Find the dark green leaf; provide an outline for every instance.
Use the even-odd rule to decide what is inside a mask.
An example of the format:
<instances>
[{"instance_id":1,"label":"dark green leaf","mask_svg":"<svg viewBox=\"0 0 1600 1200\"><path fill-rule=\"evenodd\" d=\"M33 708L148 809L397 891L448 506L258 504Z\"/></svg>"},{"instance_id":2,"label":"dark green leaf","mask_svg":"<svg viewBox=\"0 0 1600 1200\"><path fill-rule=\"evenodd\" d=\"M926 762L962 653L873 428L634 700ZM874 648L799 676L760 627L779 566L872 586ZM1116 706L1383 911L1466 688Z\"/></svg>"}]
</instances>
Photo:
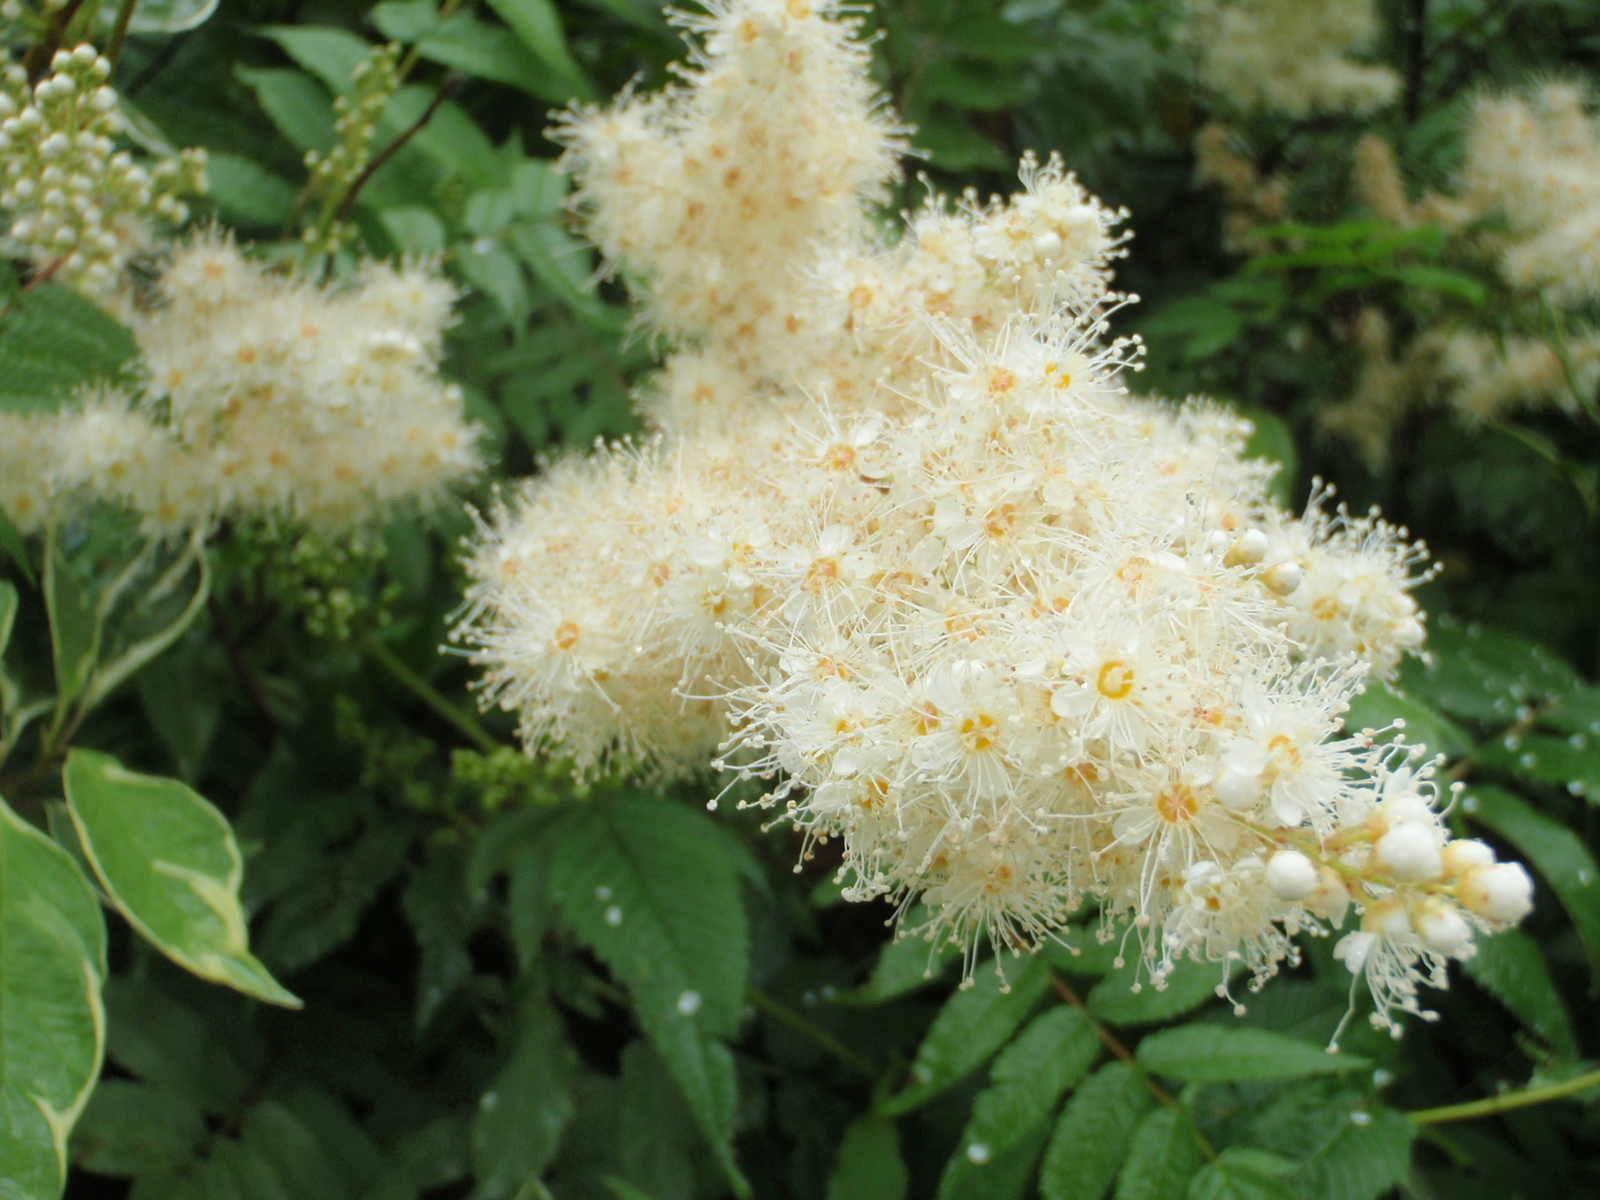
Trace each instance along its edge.
<instances>
[{"instance_id":1,"label":"dark green leaf","mask_svg":"<svg viewBox=\"0 0 1600 1200\"><path fill-rule=\"evenodd\" d=\"M218 207L223 216L234 223L248 227L278 227L292 219L297 195L295 187L251 160L238 155L219 153L210 156L207 164L208 196Z\"/></svg>"},{"instance_id":2,"label":"dark green leaf","mask_svg":"<svg viewBox=\"0 0 1600 1200\"><path fill-rule=\"evenodd\" d=\"M1202 1164L1202 1155L1195 1128L1187 1112L1181 1109L1159 1108L1145 1116L1134 1131L1115 1191L1116 1200L1181 1200L1186 1195L1190 1179Z\"/></svg>"},{"instance_id":3,"label":"dark green leaf","mask_svg":"<svg viewBox=\"0 0 1600 1200\"><path fill-rule=\"evenodd\" d=\"M1600 745L1592 744L1588 734L1576 733L1567 738L1544 735L1533 735L1513 740L1490 740L1479 750L1478 760L1483 766L1498 768L1526 780L1562 788L1574 796L1590 797L1600 803Z\"/></svg>"},{"instance_id":4,"label":"dark green leaf","mask_svg":"<svg viewBox=\"0 0 1600 1200\"><path fill-rule=\"evenodd\" d=\"M1515 719L1518 707L1546 700L1580 688L1582 681L1572 667L1542 647L1519 637L1478 625L1465 625L1442 619L1432 623L1427 644L1433 661L1409 660L1403 665L1401 679L1406 691L1458 717L1488 724L1508 724Z\"/></svg>"},{"instance_id":5,"label":"dark green leaf","mask_svg":"<svg viewBox=\"0 0 1600 1200\"><path fill-rule=\"evenodd\" d=\"M1215 1160L1207 1164L1190 1180L1187 1200L1298 1200L1302 1194L1290 1186L1283 1177L1295 1169L1295 1163L1268 1152L1240 1145L1224 1148Z\"/></svg>"},{"instance_id":6,"label":"dark green leaf","mask_svg":"<svg viewBox=\"0 0 1600 1200\"><path fill-rule=\"evenodd\" d=\"M571 98L592 99L593 92L581 69L570 53L559 16L550 0L489 0L489 5L506 23L521 41L549 70L557 75L571 92Z\"/></svg>"},{"instance_id":7,"label":"dark green leaf","mask_svg":"<svg viewBox=\"0 0 1600 1200\"><path fill-rule=\"evenodd\" d=\"M1185 960L1178 963L1162 989L1158 990L1148 982L1148 968L1135 958L1107 975L1092 989L1087 998L1088 1007L1102 1019L1117 1026L1133 1026L1162 1022L1184 1014L1215 998L1228 975L1237 972L1237 964L1230 969L1218 964L1200 963Z\"/></svg>"},{"instance_id":8,"label":"dark green leaf","mask_svg":"<svg viewBox=\"0 0 1600 1200\"><path fill-rule=\"evenodd\" d=\"M893 1121L869 1114L854 1121L847 1130L839 1148L838 1156L828 1183L827 1200L904 1200L909 1186L909 1173L902 1157L896 1128Z\"/></svg>"},{"instance_id":9,"label":"dark green leaf","mask_svg":"<svg viewBox=\"0 0 1600 1200\"><path fill-rule=\"evenodd\" d=\"M907 1112L946 1090L983 1064L1019 1028L1049 985L1049 970L1039 959L1029 959L1019 968L1013 962L1009 975L1003 979L994 969L979 970L969 986L957 990L941 1009L919 1047L911 1069L911 1084L879 1107L886 1116Z\"/></svg>"},{"instance_id":10,"label":"dark green leaf","mask_svg":"<svg viewBox=\"0 0 1600 1200\"><path fill-rule=\"evenodd\" d=\"M325 152L332 147L336 139L331 101L325 91L313 80L299 71L284 69L249 68L241 66L235 69L240 80L253 90L258 101L282 134L299 150Z\"/></svg>"},{"instance_id":11,"label":"dark green leaf","mask_svg":"<svg viewBox=\"0 0 1600 1200\"><path fill-rule=\"evenodd\" d=\"M192 1102L172 1090L142 1082L113 1079L98 1084L71 1139L73 1163L100 1175L131 1176L174 1169L185 1164L196 1152L208 1134L202 1112Z\"/></svg>"},{"instance_id":12,"label":"dark green leaf","mask_svg":"<svg viewBox=\"0 0 1600 1200\"><path fill-rule=\"evenodd\" d=\"M53 529L45 548L44 592L51 630L52 651L58 706L68 706L82 694L94 672L100 650L102 624L92 591L72 568Z\"/></svg>"},{"instance_id":13,"label":"dark green leaf","mask_svg":"<svg viewBox=\"0 0 1600 1200\"><path fill-rule=\"evenodd\" d=\"M1371 1065L1368 1060L1353 1055L1335 1054L1284 1034L1244 1027L1189 1024L1151 1033L1138 1046L1138 1059L1149 1071L1187 1082L1227 1082L1281 1080L1363 1069Z\"/></svg>"},{"instance_id":14,"label":"dark green leaf","mask_svg":"<svg viewBox=\"0 0 1600 1200\"><path fill-rule=\"evenodd\" d=\"M525 1183L538 1178L555 1156L563 1129L574 1111L567 1087L574 1054L564 1041L564 1029L557 1011L544 1003L526 1007L513 1057L481 1096L472 1127L472 1150L477 1200L501 1200L522 1195Z\"/></svg>"},{"instance_id":15,"label":"dark green leaf","mask_svg":"<svg viewBox=\"0 0 1600 1200\"><path fill-rule=\"evenodd\" d=\"M556 104L566 103L578 94L578 85L572 80L556 74L538 60L510 30L488 24L466 12L457 12L418 40L415 47L422 57L467 74L514 87Z\"/></svg>"},{"instance_id":16,"label":"dark green leaf","mask_svg":"<svg viewBox=\"0 0 1600 1200\"><path fill-rule=\"evenodd\" d=\"M1146 1082L1130 1066L1117 1061L1101 1068L1084 1083L1066 1105L1049 1144L1040 1174L1040 1192L1044 1200L1100 1200L1115 1178L1128 1153L1136 1126L1155 1103Z\"/></svg>"},{"instance_id":17,"label":"dark green leaf","mask_svg":"<svg viewBox=\"0 0 1600 1200\"><path fill-rule=\"evenodd\" d=\"M413 873L402 897L402 906L422 954L417 976L417 1028L424 1029L447 999L472 976L473 963L466 944L480 922L466 890L463 856L449 848L439 848Z\"/></svg>"},{"instance_id":18,"label":"dark green leaf","mask_svg":"<svg viewBox=\"0 0 1600 1200\"><path fill-rule=\"evenodd\" d=\"M639 1020L667 1064L697 1120L732 1179L741 1180L727 1150L735 1094L731 1056L718 1039L738 1028L749 965L748 936L736 869L722 847L718 831L705 814L658 798L631 793L597 797L573 810L549 832L553 845L547 886L568 922L632 992Z\"/></svg>"},{"instance_id":19,"label":"dark green leaf","mask_svg":"<svg viewBox=\"0 0 1600 1200\"><path fill-rule=\"evenodd\" d=\"M981 1154L975 1159L972 1146L956 1154L948 1162L940 1180L939 1200L1020 1200L1025 1194L1036 1164L1050 1132L1047 1122L1020 1132L1005 1149L986 1157Z\"/></svg>"},{"instance_id":20,"label":"dark green leaf","mask_svg":"<svg viewBox=\"0 0 1600 1200\"><path fill-rule=\"evenodd\" d=\"M1600 970L1600 868L1581 839L1556 820L1536 810L1511 793L1491 786L1473 787L1463 800L1463 811L1514 845L1527 863L1542 875L1565 907L1577 931L1594 972Z\"/></svg>"},{"instance_id":21,"label":"dark green leaf","mask_svg":"<svg viewBox=\"0 0 1600 1200\"><path fill-rule=\"evenodd\" d=\"M1391 726L1397 719L1404 722L1402 731L1407 743L1426 745L1431 753L1443 753L1451 758L1457 758L1472 750L1472 737L1457 724L1425 703L1380 680L1368 680L1364 691L1353 698L1344 719L1346 730L1379 729Z\"/></svg>"},{"instance_id":22,"label":"dark green leaf","mask_svg":"<svg viewBox=\"0 0 1600 1200\"><path fill-rule=\"evenodd\" d=\"M364 39L342 29L320 26L273 26L261 30L262 34L276 42L302 67L317 77L335 94L345 94L353 91L355 70L363 63L369 60L373 47Z\"/></svg>"},{"instance_id":23,"label":"dark green leaf","mask_svg":"<svg viewBox=\"0 0 1600 1200\"><path fill-rule=\"evenodd\" d=\"M1410 1175L1410 1147L1418 1128L1402 1114L1386 1108L1353 1108L1330 1140L1320 1146L1287 1181L1294 1195L1316 1196L1320 1200L1375 1200Z\"/></svg>"},{"instance_id":24,"label":"dark green leaf","mask_svg":"<svg viewBox=\"0 0 1600 1200\"><path fill-rule=\"evenodd\" d=\"M51 412L59 409L73 396L93 383L123 381L141 352L129 330L98 306L70 288L46 282L27 291L10 291L0 309L0 412Z\"/></svg>"},{"instance_id":25,"label":"dark green leaf","mask_svg":"<svg viewBox=\"0 0 1600 1200\"><path fill-rule=\"evenodd\" d=\"M1578 1058L1579 1048L1566 1006L1555 984L1538 943L1519 930L1511 929L1489 936L1479 937L1476 942L1477 953L1462 963L1463 971L1476 983L1498 999L1534 1033L1542 1039L1558 1054L1569 1059Z\"/></svg>"}]
</instances>

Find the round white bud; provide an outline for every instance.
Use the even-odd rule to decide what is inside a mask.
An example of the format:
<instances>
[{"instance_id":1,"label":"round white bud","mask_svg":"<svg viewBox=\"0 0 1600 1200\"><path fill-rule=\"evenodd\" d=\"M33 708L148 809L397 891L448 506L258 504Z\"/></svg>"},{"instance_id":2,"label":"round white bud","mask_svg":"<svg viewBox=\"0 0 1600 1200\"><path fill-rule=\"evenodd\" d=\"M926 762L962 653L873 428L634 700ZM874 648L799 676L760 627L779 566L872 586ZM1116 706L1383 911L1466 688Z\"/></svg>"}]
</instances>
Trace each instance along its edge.
<instances>
[{"instance_id":1,"label":"round white bud","mask_svg":"<svg viewBox=\"0 0 1600 1200\"><path fill-rule=\"evenodd\" d=\"M1412 616L1396 621L1391 628L1392 637L1397 647L1406 650L1414 649L1422 645L1426 637L1424 626Z\"/></svg>"},{"instance_id":2,"label":"round white bud","mask_svg":"<svg viewBox=\"0 0 1600 1200\"><path fill-rule=\"evenodd\" d=\"M1260 776L1256 774L1246 774L1224 767L1213 781L1213 788L1218 800L1224 807L1236 812L1246 811L1254 807L1260 798L1262 790Z\"/></svg>"},{"instance_id":3,"label":"round white bud","mask_svg":"<svg viewBox=\"0 0 1600 1200\"><path fill-rule=\"evenodd\" d=\"M1303 578L1303 570L1297 562L1285 561L1268 568L1261 576L1262 581L1268 589L1280 596L1288 596L1298 589Z\"/></svg>"},{"instance_id":4,"label":"round white bud","mask_svg":"<svg viewBox=\"0 0 1600 1200\"><path fill-rule=\"evenodd\" d=\"M1264 531L1257 529L1248 529L1237 538L1227 557L1234 563L1253 565L1261 562L1265 557L1269 548L1269 539Z\"/></svg>"},{"instance_id":5,"label":"round white bud","mask_svg":"<svg viewBox=\"0 0 1600 1200\"><path fill-rule=\"evenodd\" d=\"M1455 956L1472 944L1472 929L1454 906L1442 904L1428 904L1414 917L1413 928L1427 949L1435 953L1448 956Z\"/></svg>"},{"instance_id":6,"label":"round white bud","mask_svg":"<svg viewBox=\"0 0 1600 1200\"><path fill-rule=\"evenodd\" d=\"M1269 889L1280 899L1287 901L1301 901L1316 892L1320 885L1320 874L1316 865L1305 855L1297 851L1285 850L1273 855L1266 865L1265 876Z\"/></svg>"},{"instance_id":7,"label":"round white bud","mask_svg":"<svg viewBox=\"0 0 1600 1200\"><path fill-rule=\"evenodd\" d=\"M1399 883L1418 883L1437 878L1442 872L1442 859L1436 836L1431 830L1420 825L1406 823L1397 825L1379 839L1375 846L1375 857L1378 863L1389 871Z\"/></svg>"},{"instance_id":8,"label":"round white bud","mask_svg":"<svg viewBox=\"0 0 1600 1200\"><path fill-rule=\"evenodd\" d=\"M1488 844L1476 839L1455 839L1446 844L1441 854L1444 872L1450 876L1461 876L1471 868L1488 866L1496 861L1495 851Z\"/></svg>"},{"instance_id":9,"label":"round white bud","mask_svg":"<svg viewBox=\"0 0 1600 1200\"><path fill-rule=\"evenodd\" d=\"M1490 920L1507 923L1517 922L1532 909L1532 880L1519 863L1500 863L1471 869L1463 877L1457 891L1457 900L1471 912Z\"/></svg>"}]
</instances>

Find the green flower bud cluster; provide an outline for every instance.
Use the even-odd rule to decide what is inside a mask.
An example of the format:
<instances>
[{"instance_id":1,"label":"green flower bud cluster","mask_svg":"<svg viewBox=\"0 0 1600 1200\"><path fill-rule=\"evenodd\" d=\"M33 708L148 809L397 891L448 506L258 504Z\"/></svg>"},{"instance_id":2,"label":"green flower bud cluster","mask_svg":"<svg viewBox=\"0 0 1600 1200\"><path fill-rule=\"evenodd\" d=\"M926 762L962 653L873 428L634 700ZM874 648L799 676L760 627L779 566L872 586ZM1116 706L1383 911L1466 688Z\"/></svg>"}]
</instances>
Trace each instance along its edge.
<instances>
[{"instance_id":1,"label":"green flower bud cluster","mask_svg":"<svg viewBox=\"0 0 1600 1200\"><path fill-rule=\"evenodd\" d=\"M107 84L111 63L88 43L55 54L48 75L32 88L21 65L9 65L0 75L0 205L1 251L33 261L37 269L94 295L113 291L130 257L146 243L146 223L157 219L180 226L190 215L180 196L205 193L205 150L194 149L145 167L112 139L121 131L117 93Z\"/></svg>"},{"instance_id":2,"label":"green flower bud cluster","mask_svg":"<svg viewBox=\"0 0 1600 1200\"><path fill-rule=\"evenodd\" d=\"M303 161L311 174L310 191L324 200L318 221L302 235L312 257L335 252L354 236L352 228L338 216L340 207L371 162L373 141L378 123L401 82L399 43L376 46L369 58L358 65L352 75L353 93L334 99L335 129L341 140L324 155L314 150L307 152Z\"/></svg>"}]
</instances>

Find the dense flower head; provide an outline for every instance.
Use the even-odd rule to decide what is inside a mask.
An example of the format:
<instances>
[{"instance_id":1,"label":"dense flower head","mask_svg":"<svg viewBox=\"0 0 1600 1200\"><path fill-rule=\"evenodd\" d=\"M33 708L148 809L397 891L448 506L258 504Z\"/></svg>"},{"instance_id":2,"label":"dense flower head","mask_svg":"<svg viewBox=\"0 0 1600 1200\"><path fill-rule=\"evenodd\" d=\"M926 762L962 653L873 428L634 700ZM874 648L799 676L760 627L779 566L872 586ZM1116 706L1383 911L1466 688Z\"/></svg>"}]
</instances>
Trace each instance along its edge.
<instances>
[{"instance_id":1,"label":"dense flower head","mask_svg":"<svg viewBox=\"0 0 1600 1200\"><path fill-rule=\"evenodd\" d=\"M1356 62L1347 56L1368 46L1379 29L1373 0L1188 0L1189 19L1186 34L1200 56L1200 82L1241 109L1266 108L1298 116L1317 111L1367 111L1388 101L1398 89L1398 76L1387 67Z\"/></svg>"},{"instance_id":2,"label":"dense flower head","mask_svg":"<svg viewBox=\"0 0 1600 1200\"><path fill-rule=\"evenodd\" d=\"M37 270L99 296L114 291L131 256L148 245L150 223L158 221L180 226L188 217L181 195L205 192L205 151L192 149L146 166L115 146L115 138L122 128L117 93L107 83L112 65L88 43L55 53L49 74L31 87L24 67L13 63L0 71L0 204L5 213L0 245L8 254L30 260Z\"/></svg>"},{"instance_id":3,"label":"dense flower head","mask_svg":"<svg viewBox=\"0 0 1600 1200\"><path fill-rule=\"evenodd\" d=\"M475 432L464 416L461 390L436 376L441 339L456 293L431 269L371 263L349 287L325 287L273 272L247 259L231 241L209 234L178 247L150 297L119 296L113 303L138 340L149 381L138 393L98 393L52 414L0 414L0 504L23 530L39 527L57 506L95 497L133 510L152 531L189 529L246 513L276 514L322 526L350 525L399 500L437 493L476 468Z\"/></svg>"},{"instance_id":4,"label":"dense flower head","mask_svg":"<svg viewBox=\"0 0 1600 1200\"><path fill-rule=\"evenodd\" d=\"M1337 928L1349 910L1383 915L1374 940L1363 922L1340 952L1390 1009L1418 1010L1417 982L1472 951L1472 935L1520 916L1507 868L1472 860L1498 882L1474 891L1451 857L1425 750L1341 727L1349 697L1424 642L1423 617L1409 593L1424 552L1376 516L1329 508L1325 490L1298 519L1269 499L1270 466L1244 456L1249 424L1205 401L1174 408L1130 396L1121 381L1141 347L1108 335L1108 316L1129 299L1108 290L1118 222L1053 161L1028 157L1017 197L923 207L893 248L874 237L861 209L835 223L830 195L751 216L768 234L738 269L752 280L780 280L805 336L725 338L715 314L698 316L645 398L660 431L650 440L556 461L487 516L468 567L476 582L459 634L486 668L486 699L518 712L529 749L559 744L586 771L620 758L671 775L714 763L735 780L770 780L761 803L813 845L840 840L847 897L922 898L934 914L927 936L1012 949L1037 946L1092 901L1111 923L1128 918L1157 987L1184 957L1218 962L1220 987L1240 960L1262 979L1296 953L1293 935ZM830 8L783 8L783 36L814 51L799 65L728 33L780 9L751 0L715 6L691 88L773 72L859 77L851 96L863 162L891 154L895 133L861 80L862 56ZM634 265L610 231L636 229L647 257L638 274L651 313L699 268L652 255L655 194L599 190L581 180L601 247ZM712 142L734 117L706 99L672 101L706 125L681 136ZM605 113L586 112L583 172L606 157Z\"/></svg>"}]
</instances>

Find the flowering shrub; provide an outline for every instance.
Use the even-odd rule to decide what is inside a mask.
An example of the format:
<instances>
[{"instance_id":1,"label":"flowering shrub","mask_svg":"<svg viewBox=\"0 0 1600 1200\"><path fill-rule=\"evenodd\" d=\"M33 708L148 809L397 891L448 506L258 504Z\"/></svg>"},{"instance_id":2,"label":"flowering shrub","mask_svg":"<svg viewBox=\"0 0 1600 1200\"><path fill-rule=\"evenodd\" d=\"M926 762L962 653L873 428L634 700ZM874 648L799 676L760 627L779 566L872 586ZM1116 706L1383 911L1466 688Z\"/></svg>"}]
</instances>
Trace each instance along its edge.
<instances>
[{"instance_id":1,"label":"flowering shrub","mask_svg":"<svg viewBox=\"0 0 1600 1200\"><path fill-rule=\"evenodd\" d=\"M1131 1200L1590 1193L1600 878L1587 806L1600 793L1595 430L1591 15L1555 0L1442 6L1179 0L1042 4L714 0L662 15L649 0L398 0L306 12L273 0L54 0L0 5L0 731L0 1193L8 1196L519 1197Z\"/></svg>"}]
</instances>

